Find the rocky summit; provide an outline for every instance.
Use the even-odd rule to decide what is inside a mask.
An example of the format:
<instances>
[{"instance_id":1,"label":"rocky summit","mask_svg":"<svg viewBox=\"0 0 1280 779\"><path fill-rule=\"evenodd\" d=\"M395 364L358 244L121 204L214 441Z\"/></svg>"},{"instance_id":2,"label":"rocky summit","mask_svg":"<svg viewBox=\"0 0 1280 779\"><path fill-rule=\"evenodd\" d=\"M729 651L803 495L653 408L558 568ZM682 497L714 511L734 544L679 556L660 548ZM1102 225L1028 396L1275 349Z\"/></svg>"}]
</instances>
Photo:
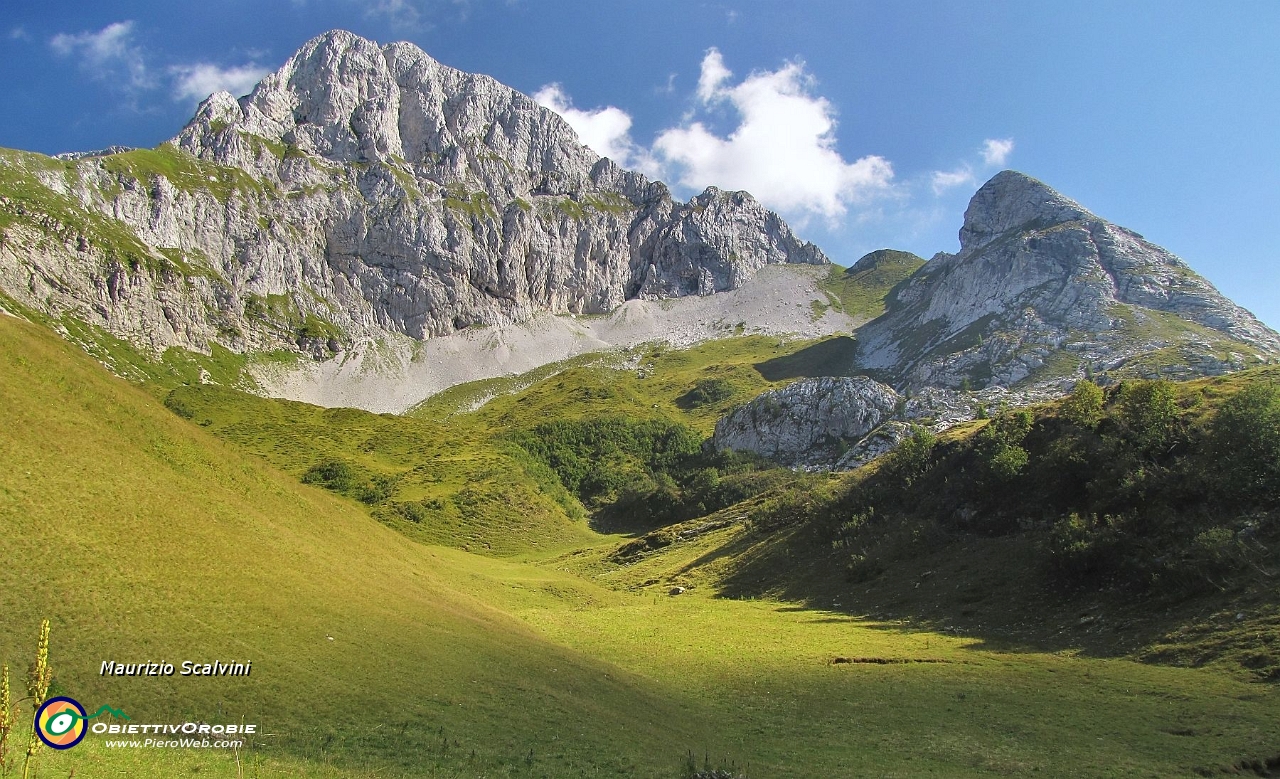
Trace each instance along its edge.
<instances>
[{"instance_id":1,"label":"rocky summit","mask_svg":"<svg viewBox=\"0 0 1280 779\"><path fill-rule=\"evenodd\" d=\"M975 194L966 210L958 254L938 253L890 296L885 314L859 331L860 349L853 371L870 373L905 391L931 386L975 389L990 386L1067 386L1078 377L1114 371L1135 375L1182 377L1226 372L1280 356L1280 336L1222 295L1180 259L1137 234L1098 217L1041 182L1015 171L997 174Z\"/></svg>"},{"instance_id":2,"label":"rocky summit","mask_svg":"<svg viewBox=\"0 0 1280 779\"><path fill-rule=\"evenodd\" d=\"M0 292L55 320L69 316L156 352L172 346L208 352L214 343L238 351L298 347L320 358L394 334L422 339L476 326L524 322L540 312L583 314L609 312L627 300L706 295L737 288L763 266L778 263L826 264L827 258L746 193L709 189L688 202L677 201L664 184L621 169L584 146L563 118L491 78L447 68L410 43L380 44L337 30L311 40L243 99L215 92L174 140L150 151L118 149L57 159L11 150L0 153Z\"/></svg>"}]
</instances>

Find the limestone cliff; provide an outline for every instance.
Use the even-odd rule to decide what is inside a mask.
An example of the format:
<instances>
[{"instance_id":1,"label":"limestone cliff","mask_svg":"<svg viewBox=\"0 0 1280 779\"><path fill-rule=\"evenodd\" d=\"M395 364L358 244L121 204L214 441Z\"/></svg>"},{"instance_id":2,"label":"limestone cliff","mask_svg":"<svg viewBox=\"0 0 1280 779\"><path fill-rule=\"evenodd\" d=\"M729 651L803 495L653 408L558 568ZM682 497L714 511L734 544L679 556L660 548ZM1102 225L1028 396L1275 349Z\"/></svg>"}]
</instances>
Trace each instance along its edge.
<instances>
[{"instance_id":1,"label":"limestone cliff","mask_svg":"<svg viewBox=\"0 0 1280 779\"><path fill-rule=\"evenodd\" d=\"M53 318L72 316L155 351L174 345L206 352L216 342L237 351L299 346L319 357L393 333L423 339L467 328L527 321L537 313L603 313L630 299L707 295L736 288L766 264L828 262L819 249L796 238L784 222L745 193L710 189L686 203L675 200L666 186L595 155L557 114L490 78L445 67L408 42L383 45L337 30L310 41L244 98L214 93L173 141L153 150L108 149L103 154L56 159L14 151L0 153L0 292Z\"/></svg>"}]
</instances>

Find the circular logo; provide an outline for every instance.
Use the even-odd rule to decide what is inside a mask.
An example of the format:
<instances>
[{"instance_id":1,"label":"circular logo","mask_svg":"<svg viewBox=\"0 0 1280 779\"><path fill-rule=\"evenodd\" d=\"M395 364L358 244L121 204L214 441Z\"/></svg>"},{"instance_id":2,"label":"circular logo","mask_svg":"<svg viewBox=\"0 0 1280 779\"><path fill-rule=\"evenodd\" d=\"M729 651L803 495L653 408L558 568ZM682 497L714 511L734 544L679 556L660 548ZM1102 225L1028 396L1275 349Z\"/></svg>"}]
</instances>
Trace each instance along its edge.
<instances>
[{"instance_id":1,"label":"circular logo","mask_svg":"<svg viewBox=\"0 0 1280 779\"><path fill-rule=\"evenodd\" d=\"M68 697L56 697L47 700L37 711L35 717L36 732L43 743L54 749L68 749L79 743L84 737L87 731L87 718L85 710L76 700Z\"/></svg>"}]
</instances>

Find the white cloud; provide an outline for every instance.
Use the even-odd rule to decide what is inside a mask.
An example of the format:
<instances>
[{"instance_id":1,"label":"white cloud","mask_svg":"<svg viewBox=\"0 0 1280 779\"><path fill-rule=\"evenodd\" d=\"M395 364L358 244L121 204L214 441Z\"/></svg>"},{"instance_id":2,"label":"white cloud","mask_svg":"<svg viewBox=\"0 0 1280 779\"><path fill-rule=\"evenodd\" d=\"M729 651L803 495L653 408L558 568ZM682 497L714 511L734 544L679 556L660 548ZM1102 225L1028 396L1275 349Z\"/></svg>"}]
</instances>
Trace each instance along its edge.
<instances>
[{"instance_id":1,"label":"white cloud","mask_svg":"<svg viewBox=\"0 0 1280 779\"><path fill-rule=\"evenodd\" d=\"M982 161L981 169L975 169L974 160L963 162L951 171L934 171L929 179L935 196L940 196L952 189L962 186L972 188L977 186L979 173L989 174L991 168L1004 166L1014 149L1014 142L1012 138L1004 139L985 139L978 153Z\"/></svg>"},{"instance_id":2,"label":"white cloud","mask_svg":"<svg viewBox=\"0 0 1280 779\"><path fill-rule=\"evenodd\" d=\"M1014 149L1014 142L1012 138L1005 139L985 139L982 154L985 164L989 166L1003 166Z\"/></svg>"},{"instance_id":3,"label":"white cloud","mask_svg":"<svg viewBox=\"0 0 1280 779\"><path fill-rule=\"evenodd\" d=\"M931 178L931 184L935 195L941 195L951 189L962 186L973 187L976 183L974 172L969 166L965 165L952 171L933 171Z\"/></svg>"},{"instance_id":4,"label":"white cloud","mask_svg":"<svg viewBox=\"0 0 1280 779\"><path fill-rule=\"evenodd\" d=\"M50 39L50 45L56 54L65 57L75 57L83 68L101 79L127 78L127 86L136 89L151 87L154 81L146 65L141 48L133 40L134 21L111 23L97 32L83 32L75 34L61 33Z\"/></svg>"},{"instance_id":5,"label":"white cloud","mask_svg":"<svg viewBox=\"0 0 1280 779\"><path fill-rule=\"evenodd\" d=\"M631 116L626 112L613 106L587 110L574 108L569 97L558 82L545 86L533 95L534 100L543 106L561 115L575 131L582 142L598 154L610 158L621 167L634 168L650 174L657 173L652 160L646 151L637 146L630 136Z\"/></svg>"},{"instance_id":6,"label":"white cloud","mask_svg":"<svg viewBox=\"0 0 1280 779\"><path fill-rule=\"evenodd\" d=\"M133 99L140 91L161 86L161 79L165 74L171 80L174 98L179 100L191 98L200 100L221 89L238 95L247 93L268 71L253 63L223 68L206 62L172 65L165 70L152 68L142 46L135 41L133 20L111 23L97 32L61 33L50 39L49 45L58 56L75 59L81 67L95 78L111 82L127 91Z\"/></svg>"},{"instance_id":7,"label":"white cloud","mask_svg":"<svg viewBox=\"0 0 1280 779\"><path fill-rule=\"evenodd\" d=\"M704 103L709 103L718 98L725 96L721 91L723 83L731 77L732 73L725 65L721 53L715 48L710 48L704 57L698 84L698 98Z\"/></svg>"},{"instance_id":8,"label":"white cloud","mask_svg":"<svg viewBox=\"0 0 1280 779\"><path fill-rule=\"evenodd\" d=\"M23 26L16 26L11 29L8 36L11 40L29 40L31 36L30 35Z\"/></svg>"},{"instance_id":9,"label":"white cloud","mask_svg":"<svg viewBox=\"0 0 1280 779\"><path fill-rule=\"evenodd\" d=\"M863 203L890 188L894 175L891 163L882 157L869 155L848 163L836 148L834 107L825 98L812 94L812 81L801 63L789 63L776 71L755 72L736 85L728 85L732 76L718 50L712 48L704 57L697 95L704 108L720 102L730 103L740 117L736 128L722 138L699 121L661 132L653 145L655 155L670 168L677 169L679 184L697 189L710 185L748 190L769 207L801 218L818 214L833 222L845 215L850 204Z\"/></svg>"},{"instance_id":10,"label":"white cloud","mask_svg":"<svg viewBox=\"0 0 1280 779\"><path fill-rule=\"evenodd\" d=\"M189 64L170 67L170 73L175 80L174 89L174 99L188 99L203 100L213 93L219 91L226 91L237 96L247 94L269 71L253 63L225 68L206 63Z\"/></svg>"}]
</instances>

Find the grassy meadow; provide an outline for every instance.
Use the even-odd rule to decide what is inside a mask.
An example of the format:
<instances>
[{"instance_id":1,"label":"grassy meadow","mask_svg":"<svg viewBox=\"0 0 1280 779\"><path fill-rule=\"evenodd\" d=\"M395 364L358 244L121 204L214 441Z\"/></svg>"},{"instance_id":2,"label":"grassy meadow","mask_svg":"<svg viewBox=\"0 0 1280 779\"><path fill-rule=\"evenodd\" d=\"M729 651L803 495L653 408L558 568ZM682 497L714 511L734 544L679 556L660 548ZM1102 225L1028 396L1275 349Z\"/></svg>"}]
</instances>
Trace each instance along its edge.
<instances>
[{"instance_id":1,"label":"grassy meadow","mask_svg":"<svg viewBox=\"0 0 1280 779\"><path fill-rule=\"evenodd\" d=\"M41 753L37 776L627 777L1040 776L1188 776L1254 772L1280 753L1280 695L1234 661L1172 662L1151 652L1164 645L1175 659L1215 641L1256 643L1275 635L1274 592L1255 584L1245 618L1223 617L1228 603L1213 593L1178 602L1120 594L1055 596L1044 589L1033 540L1018 536L929 544L868 581L846 576L849 553L826 513L867 477L778 473L742 501L656 529L618 531L595 522L600 507L562 484L563 462L539 460L515 441L548 419L587 423L605 417L675 424L704 437L727 408L793 378L833 371L849 348L848 338L806 343L742 337L679 352L650 346L611 360L582 359L524 378L446 393L404 417L312 407L194 383L162 392L125 383L40 326L0 315L0 654L19 688L42 618L51 619L54 692L123 709L137 721L257 722L261 731L242 751L108 749L97 735L65 753ZM102 660L253 660L251 678L100 678ZM981 423L954 432L942 445L976 435ZM747 477L718 462L721 480Z\"/></svg>"}]
</instances>

